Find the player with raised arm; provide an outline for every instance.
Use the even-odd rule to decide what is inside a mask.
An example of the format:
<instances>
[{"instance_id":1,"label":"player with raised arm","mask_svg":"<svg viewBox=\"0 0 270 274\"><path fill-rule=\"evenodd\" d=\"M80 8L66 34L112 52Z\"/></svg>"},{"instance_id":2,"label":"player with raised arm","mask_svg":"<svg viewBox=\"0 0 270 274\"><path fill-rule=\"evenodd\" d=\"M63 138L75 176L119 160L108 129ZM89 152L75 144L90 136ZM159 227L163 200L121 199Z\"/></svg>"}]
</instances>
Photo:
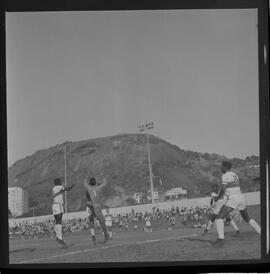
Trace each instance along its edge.
<instances>
[{"instance_id":1,"label":"player with raised arm","mask_svg":"<svg viewBox=\"0 0 270 274\"><path fill-rule=\"evenodd\" d=\"M102 189L104 185L96 180L96 178L91 176L89 177L88 175L88 177L84 179L83 183L86 190L86 197L87 201L86 204L89 217L90 230L92 238L94 245L96 245L95 228L95 217L99 222L101 227L104 234L105 240L106 243L109 239L109 236L107 230L104 217L102 213L102 208L106 206L104 206L104 201L102 198L101 189Z\"/></svg>"},{"instance_id":2,"label":"player with raised arm","mask_svg":"<svg viewBox=\"0 0 270 274\"><path fill-rule=\"evenodd\" d=\"M235 173L231 171L232 165L229 161L224 161L221 166L221 170L223 174L222 177L222 182L220 191L219 195L214 199L216 200L223 195L225 195L226 200L224 205L221 208L217 218L216 222L218 237L217 241L214 244L217 246L222 246L224 243L224 218L234 210L238 209L243 219L260 235L261 233L261 229L257 222L250 218L246 206L245 199L241 191L238 177Z\"/></svg>"},{"instance_id":3,"label":"player with raised arm","mask_svg":"<svg viewBox=\"0 0 270 274\"><path fill-rule=\"evenodd\" d=\"M61 179L57 177L54 181L54 186L52 190L53 198L52 210L55 220L55 225L56 241L62 245L62 246L66 247L66 244L62 236L62 219L64 211L63 207L64 201L63 196L63 192L71 190L74 186L74 184L70 184L72 185L66 187L62 186Z\"/></svg>"},{"instance_id":4,"label":"player with raised arm","mask_svg":"<svg viewBox=\"0 0 270 274\"><path fill-rule=\"evenodd\" d=\"M224 197L224 195L220 196L218 200L217 197L219 196L220 190L218 185L216 183L213 187L213 192L211 193L211 197L210 204L212 208L212 212L211 217L206 228L205 229L202 235L206 235L215 222L218 216L220 210L226 200ZM235 222L231 216L228 216L229 221L233 228L235 229L236 233L237 234L241 233L240 232Z\"/></svg>"}]
</instances>

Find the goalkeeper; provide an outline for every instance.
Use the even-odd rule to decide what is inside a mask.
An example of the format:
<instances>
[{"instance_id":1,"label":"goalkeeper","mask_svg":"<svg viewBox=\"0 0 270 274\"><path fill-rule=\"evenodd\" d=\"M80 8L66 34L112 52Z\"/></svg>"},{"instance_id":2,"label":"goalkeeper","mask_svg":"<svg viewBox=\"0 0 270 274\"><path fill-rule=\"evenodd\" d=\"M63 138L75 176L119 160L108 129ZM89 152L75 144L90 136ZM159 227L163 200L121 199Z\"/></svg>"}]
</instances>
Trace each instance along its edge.
<instances>
[{"instance_id":1,"label":"goalkeeper","mask_svg":"<svg viewBox=\"0 0 270 274\"><path fill-rule=\"evenodd\" d=\"M103 184L97 181L95 177L87 177L83 182L84 186L86 190L86 195L87 203L86 201L87 210L89 217L90 231L94 245L96 245L95 227L95 217L99 222L101 227L104 234L105 240L106 243L109 239L109 236L107 230L104 217L102 213L102 208L105 206L102 198L101 189L103 188Z\"/></svg>"}]
</instances>

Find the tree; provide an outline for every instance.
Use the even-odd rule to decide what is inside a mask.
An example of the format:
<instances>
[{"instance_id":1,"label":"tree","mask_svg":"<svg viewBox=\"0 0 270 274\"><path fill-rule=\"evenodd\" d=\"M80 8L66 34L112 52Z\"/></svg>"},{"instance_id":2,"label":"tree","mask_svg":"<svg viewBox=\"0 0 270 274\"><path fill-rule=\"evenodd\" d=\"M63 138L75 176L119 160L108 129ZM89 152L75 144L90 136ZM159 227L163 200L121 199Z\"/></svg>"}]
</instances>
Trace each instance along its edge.
<instances>
[{"instance_id":1,"label":"tree","mask_svg":"<svg viewBox=\"0 0 270 274\"><path fill-rule=\"evenodd\" d=\"M39 206L39 202L33 199L33 197L30 197L29 200L29 207L38 207Z\"/></svg>"},{"instance_id":2,"label":"tree","mask_svg":"<svg viewBox=\"0 0 270 274\"><path fill-rule=\"evenodd\" d=\"M251 159L248 155L245 159L245 162L249 162L247 163L251 162Z\"/></svg>"},{"instance_id":3,"label":"tree","mask_svg":"<svg viewBox=\"0 0 270 274\"><path fill-rule=\"evenodd\" d=\"M220 177L221 176L221 172L217 170L215 170L212 172L212 176L216 177Z\"/></svg>"},{"instance_id":4,"label":"tree","mask_svg":"<svg viewBox=\"0 0 270 274\"><path fill-rule=\"evenodd\" d=\"M231 161L233 167L238 167L242 166L243 160L239 158L233 158Z\"/></svg>"},{"instance_id":5,"label":"tree","mask_svg":"<svg viewBox=\"0 0 270 274\"><path fill-rule=\"evenodd\" d=\"M203 156L204 159L209 160L210 158L210 157L209 153L204 153Z\"/></svg>"},{"instance_id":6,"label":"tree","mask_svg":"<svg viewBox=\"0 0 270 274\"><path fill-rule=\"evenodd\" d=\"M137 204L136 200L134 198L130 197L129 196L126 200L126 202L128 206L135 205Z\"/></svg>"}]
</instances>

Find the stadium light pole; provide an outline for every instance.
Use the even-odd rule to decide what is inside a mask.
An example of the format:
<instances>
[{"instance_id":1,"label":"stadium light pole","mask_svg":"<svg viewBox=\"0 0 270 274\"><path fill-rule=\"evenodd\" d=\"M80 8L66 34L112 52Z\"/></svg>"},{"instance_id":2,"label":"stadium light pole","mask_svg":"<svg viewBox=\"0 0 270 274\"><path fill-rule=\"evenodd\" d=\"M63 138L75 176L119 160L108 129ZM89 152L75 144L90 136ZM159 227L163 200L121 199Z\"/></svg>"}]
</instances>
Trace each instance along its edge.
<instances>
[{"instance_id":1,"label":"stadium light pole","mask_svg":"<svg viewBox=\"0 0 270 274\"><path fill-rule=\"evenodd\" d=\"M64 144L64 157L65 163L64 167L65 165L64 178L65 181L64 185L65 183L65 189L67 186L67 146L68 142L66 141ZM65 213L67 213L67 207L68 209L67 204L68 206L67 197L67 191L65 191Z\"/></svg>"},{"instance_id":2,"label":"stadium light pole","mask_svg":"<svg viewBox=\"0 0 270 274\"><path fill-rule=\"evenodd\" d=\"M147 124L139 126L139 131L141 132L145 131L146 132L147 144L148 157L149 173L150 180L151 192L151 199L153 205L154 203L154 198L153 181L153 177L151 163L150 150L149 141L149 137L148 132L149 130L154 128L154 123L152 122Z\"/></svg>"}]
</instances>

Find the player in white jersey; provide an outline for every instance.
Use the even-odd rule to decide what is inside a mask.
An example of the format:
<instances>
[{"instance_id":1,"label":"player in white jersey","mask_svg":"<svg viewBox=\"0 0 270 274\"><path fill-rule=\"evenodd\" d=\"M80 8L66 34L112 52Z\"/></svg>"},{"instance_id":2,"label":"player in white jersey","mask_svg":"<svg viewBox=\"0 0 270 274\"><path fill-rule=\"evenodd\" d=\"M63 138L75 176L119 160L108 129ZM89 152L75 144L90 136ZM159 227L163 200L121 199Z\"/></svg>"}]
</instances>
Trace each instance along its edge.
<instances>
[{"instance_id":1,"label":"player in white jersey","mask_svg":"<svg viewBox=\"0 0 270 274\"><path fill-rule=\"evenodd\" d=\"M170 219L170 223L173 228L175 225L175 216L173 215L171 215Z\"/></svg>"},{"instance_id":2,"label":"player in white jersey","mask_svg":"<svg viewBox=\"0 0 270 274\"><path fill-rule=\"evenodd\" d=\"M66 247L66 245L63 239L62 234L62 218L64 211L63 206L64 204L63 193L72 189L74 185L74 184L71 185L67 187L62 186L61 179L57 177L54 181L55 186L54 186L52 190L53 198L52 210L55 220L55 225L56 241L65 247Z\"/></svg>"},{"instance_id":3,"label":"player in white jersey","mask_svg":"<svg viewBox=\"0 0 270 274\"><path fill-rule=\"evenodd\" d=\"M219 189L218 185L215 184L213 187L213 192L211 193L211 197L210 204L212 208L212 214L207 226L204 231L202 235L206 235L212 226L214 224L223 205L225 204L226 200L224 197L224 195L219 197L219 198L217 201L216 199L219 195L220 190ZM228 220L235 230L237 235L238 233L239 235L240 231L235 222L231 216L228 216Z\"/></svg>"},{"instance_id":4,"label":"player in white jersey","mask_svg":"<svg viewBox=\"0 0 270 274\"><path fill-rule=\"evenodd\" d=\"M110 241L112 238L112 228L113 216L110 214L109 209L108 207L106 210L105 218L105 222L109 236Z\"/></svg>"},{"instance_id":5,"label":"player in white jersey","mask_svg":"<svg viewBox=\"0 0 270 274\"><path fill-rule=\"evenodd\" d=\"M146 227L145 228L145 232L152 232L151 222L150 221L150 217L148 215L145 217L145 221Z\"/></svg>"},{"instance_id":6,"label":"player in white jersey","mask_svg":"<svg viewBox=\"0 0 270 274\"><path fill-rule=\"evenodd\" d=\"M245 200L240 188L239 179L235 173L231 171L232 165L229 161L224 161L221 166L221 170L223 174L222 177L222 181L220 193L217 199L224 194L226 200L219 213L216 222L218 237L217 242L216 240L215 245L220 246L224 245L224 218L234 210L238 209L243 219L260 235L261 233L261 229L257 222L249 217L246 206Z\"/></svg>"}]
</instances>

